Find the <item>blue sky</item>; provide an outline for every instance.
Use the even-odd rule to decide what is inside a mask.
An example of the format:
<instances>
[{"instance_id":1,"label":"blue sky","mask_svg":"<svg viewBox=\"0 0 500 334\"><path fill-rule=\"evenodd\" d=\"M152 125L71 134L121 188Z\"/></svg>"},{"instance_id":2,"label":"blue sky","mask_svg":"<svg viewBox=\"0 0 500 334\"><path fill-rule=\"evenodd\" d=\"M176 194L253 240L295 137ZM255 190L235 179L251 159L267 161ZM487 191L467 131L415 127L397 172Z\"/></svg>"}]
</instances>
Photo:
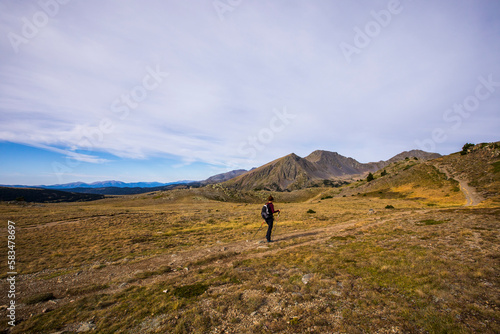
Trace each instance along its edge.
<instances>
[{"instance_id":1,"label":"blue sky","mask_svg":"<svg viewBox=\"0 0 500 334\"><path fill-rule=\"evenodd\" d=\"M45 0L31 1L0 1L0 184L52 184L79 181L90 182L113 179L126 182L198 180L233 169L254 167L293 152L303 157L317 149L335 151L363 162L385 160L405 150L420 149L446 154L460 150L464 143L498 141L500 124L500 3L495 0L469 1L392 0L386 1L250 1L246 0L150 1Z\"/></svg>"}]
</instances>

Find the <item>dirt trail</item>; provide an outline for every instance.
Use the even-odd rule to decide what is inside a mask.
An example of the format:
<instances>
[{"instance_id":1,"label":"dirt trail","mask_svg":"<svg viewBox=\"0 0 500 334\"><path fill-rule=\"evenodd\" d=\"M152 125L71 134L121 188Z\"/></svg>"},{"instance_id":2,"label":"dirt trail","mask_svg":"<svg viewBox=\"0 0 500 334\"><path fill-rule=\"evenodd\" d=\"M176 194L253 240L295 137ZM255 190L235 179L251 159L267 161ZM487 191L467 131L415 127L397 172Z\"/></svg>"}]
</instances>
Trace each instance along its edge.
<instances>
[{"instance_id":1,"label":"dirt trail","mask_svg":"<svg viewBox=\"0 0 500 334\"><path fill-rule=\"evenodd\" d=\"M444 173L447 177L456 180L459 184L460 189L463 193L466 199L466 203L465 206L475 206L479 204L484 200L481 195L479 195L475 188L471 187L468 183L468 181L460 178L453 174L444 166L435 163L433 166L437 168L440 172Z\"/></svg>"}]
</instances>

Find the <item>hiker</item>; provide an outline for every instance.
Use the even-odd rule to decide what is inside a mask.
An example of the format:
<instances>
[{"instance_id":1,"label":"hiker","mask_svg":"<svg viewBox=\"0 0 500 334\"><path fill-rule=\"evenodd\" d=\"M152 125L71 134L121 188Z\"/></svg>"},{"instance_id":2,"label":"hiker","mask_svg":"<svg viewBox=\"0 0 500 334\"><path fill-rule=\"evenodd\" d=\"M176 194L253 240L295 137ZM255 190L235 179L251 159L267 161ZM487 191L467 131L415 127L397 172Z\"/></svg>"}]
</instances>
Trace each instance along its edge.
<instances>
[{"instance_id":1,"label":"hiker","mask_svg":"<svg viewBox=\"0 0 500 334\"><path fill-rule=\"evenodd\" d=\"M274 199L272 196L268 196L268 201L266 205L268 209L268 214L266 219L265 217L265 220L268 226L268 228L266 236L267 242L272 242L271 238L271 234L273 226L274 219L273 214L277 212L278 212L279 214L280 210L275 210L274 207L273 203Z\"/></svg>"}]
</instances>

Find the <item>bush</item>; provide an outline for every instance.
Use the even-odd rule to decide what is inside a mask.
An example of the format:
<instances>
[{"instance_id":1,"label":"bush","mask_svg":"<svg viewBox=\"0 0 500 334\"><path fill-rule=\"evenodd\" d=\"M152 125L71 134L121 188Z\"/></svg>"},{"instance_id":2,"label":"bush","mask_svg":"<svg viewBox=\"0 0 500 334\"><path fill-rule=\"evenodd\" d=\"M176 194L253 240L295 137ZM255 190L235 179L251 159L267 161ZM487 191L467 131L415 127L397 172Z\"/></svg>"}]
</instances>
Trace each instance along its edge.
<instances>
[{"instance_id":1,"label":"bush","mask_svg":"<svg viewBox=\"0 0 500 334\"><path fill-rule=\"evenodd\" d=\"M310 209L306 212L309 214L312 214L317 212L311 209Z\"/></svg>"},{"instance_id":2,"label":"bush","mask_svg":"<svg viewBox=\"0 0 500 334\"><path fill-rule=\"evenodd\" d=\"M367 177L367 181L370 182L374 180L374 177L372 173L370 172Z\"/></svg>"},{"instance_id":3,"label":"bush","mask_svg":"<svg viewBox=\"0 0 500 334\"><path fill-rule=\"evenodd\" d=\"M394 209L394 206L390 205L388 205L384 208L389 209Z\"/></svg>"},{"instance_id":4,"label":"bush","mask_svg":"<svg viewBox=\"0 0 500 334\"><path fill-rule=\"evenodd\" d=\"M460 151L461 155L466 155L468 153L469 149L475 146L474 144L470 143L466 143L463 147L461 153Z\"/></svg>"}]
</instances>

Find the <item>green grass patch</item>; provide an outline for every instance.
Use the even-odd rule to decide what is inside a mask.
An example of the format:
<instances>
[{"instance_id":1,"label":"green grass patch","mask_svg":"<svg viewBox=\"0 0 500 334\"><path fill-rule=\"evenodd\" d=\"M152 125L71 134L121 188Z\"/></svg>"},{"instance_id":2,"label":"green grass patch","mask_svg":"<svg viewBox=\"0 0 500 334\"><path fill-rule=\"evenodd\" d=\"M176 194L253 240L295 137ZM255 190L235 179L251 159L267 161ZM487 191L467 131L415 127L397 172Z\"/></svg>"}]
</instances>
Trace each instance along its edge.
<instances>
[{"instance_id":1,"label":"green grass patch","mask_svg":"<svg viewBox=\"0 0 500 334\"><path fill-rule=\"evenodd\" d=\"M447 222L447 220L440 220L426 219L428 220L423 220L416 223L417 226L425 226L436 225L443 224Z\"/></svg>"},{"instance_id":2,"label":"green grass patch","mask_svg":"<svg viewBox=\"0 0 500 334\"><path fill-rule=\"evenodd\" d=\"M192 265L196 265L199 266L209 264L209 263L224 259L233 257L239 253L233 252L223 252L223 253L211 255L207 257L194 262Z\"/></svg>"},{"instance_id":3,"label":"green grass patch","mask_svg":"<svg viewBox=\"0 0 500 334\"><path fill-rule=\"evenodd\" d=\"M180 286L174 289L173 293L176 297L183 298L193 298L202 295L209 287L210 286L205 284L199 283L194 283L196 284Z\"/></svg>"},{"instance_id":4,"label":"green grass patch","mask_svg":"<svg viewBox=\"0 0 500 334\"><path fill-rule=\"evenodd\" d=\"M72 296L82 295L86 294L93 293L103 290L109 287L109 285L105 284L95 284L91 285L82 287L71 288L67 290L67 293Z\"/></svg>"},{"instance_id":5,"label":"green grass patch","mask_svg":"<svg viewBox=\"0 0 500 334\"><path fill-rule=\"evenodd\" d=\"M349 235L345 236L334 236L330 238L330 240L335 241L345 241L351 239L355 239L355 236Z\"/></svg>"},{"instance_id":6,"label":"green grass patch","mask_svg":"<svg viewBox=\"0 0 500 334\"><path fill-rule=\"evenodd\" d=\"M490 165L493 166L493 172L496 173L500 173L500 161L493 163Z\"/></svg>"},{"instance_id":7,"label":"green grass patch","mask_svg":"<svg viewBox=\"0 0 500 334\"><path fill-rule=\"evenodd\" d=\"M47 301L56 299L53 293L41 293L25 299L22 302L28 305L32 305Z\"/></svg>"}]
</instances>

